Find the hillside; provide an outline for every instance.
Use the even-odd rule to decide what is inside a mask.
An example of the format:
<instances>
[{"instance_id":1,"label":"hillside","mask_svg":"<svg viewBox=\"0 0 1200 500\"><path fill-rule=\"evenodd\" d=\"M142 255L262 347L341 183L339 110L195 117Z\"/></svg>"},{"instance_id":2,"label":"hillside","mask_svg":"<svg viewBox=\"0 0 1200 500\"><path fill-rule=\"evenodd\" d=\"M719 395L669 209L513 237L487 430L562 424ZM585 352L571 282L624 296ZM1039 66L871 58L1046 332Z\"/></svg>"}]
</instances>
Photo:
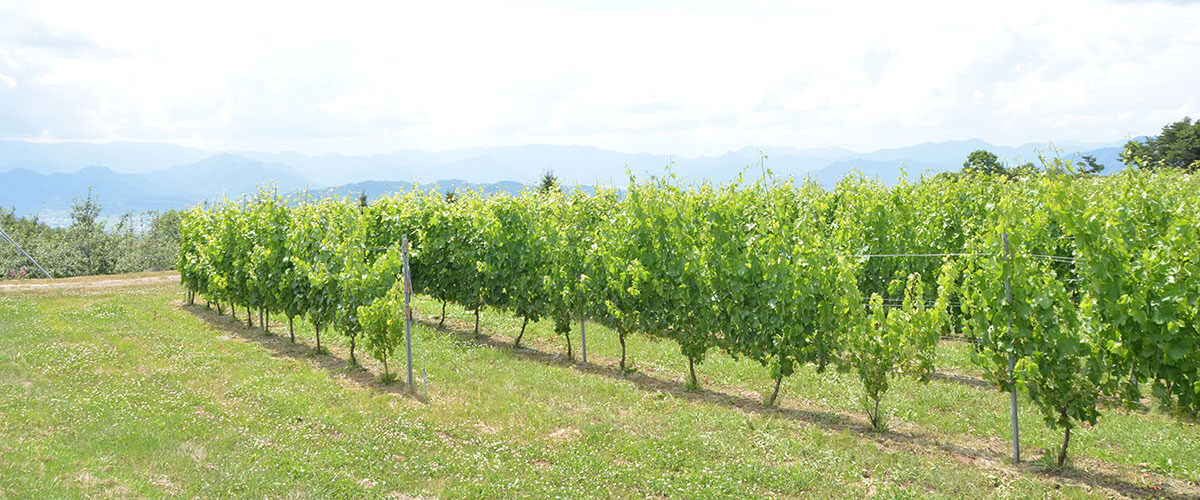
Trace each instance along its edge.
<instances>
[{"instance_id":1,"label":"hillside","mask_svg":"<svg viewBox=\"0 0 1200 500\"><path fill-rule=\"evenodd\" d=\"M488 312L482 320L486 336L471 336L468 313L453 307L447 329L435 328L438 303L420 297L415 346L418 380L424 370L428 397L409 396L401 383L379 386L380 366L360 354L364 367L352 366L339 339L329 354L312 354L312 329L297 321L297 344L289 343L284 319L272 318L272 335L244 327L244 311L235 319L202 306L181 306L182 288L154 277L55 280L55 287L17 291L0 288L0 350L0 495L16 497L282 497L499 498L512 496L741 498L752 496L979 498L1000 497L1195 497L1200 443L1194 430L1156 412L1114 413L1081 434L1079 466L1056 472L1035 464L1016 468L1006 464L1006 441L988 437L1007 425L1007 398L978 384L963 343L945 342L937 362L942 376L925 385L900 379L894 391L895 420L888 432L874 434L859 411L853 375L804 371L789 379L781 408L765 409L759 401L770 380L756 364L721 357L701 365L704 390L685 391L676 347L638 335L630 339L637 374L621 375L614 366L619 347L612 331L588 325L589 363L566 361L549 323L531 324L523 350L508 347L519 320ZM1031 451L1054 439L1027 405L1022 410L1023 440Z\"/></svg>"},{"instance_id":2,"label":"hillside","mask_svg":"<svg viewBox=\"0 0 1200 500\"><path fill-rule=\"evenodd\" d=\"M107 215L124 213L187 207L199 201L227 196L233 198L256 191L258 187L273 184L284 192L306 187L307 181L288 166L280 164L269 164L230 154L210 156L198 162L146 173L120 173L108 167L90 166L71 172L40 173L29 169L18 169L0 172L0 207L15 209L18 214L35 214L68 208L74 198L85 195L90 187L103 205Z\"/></svg>"},{"instance_id":3,"label":"hillside","mask_svg":"<svg viewBox=\"0 0 1200 500\"><path fill-rule=\"evenodd\" d=\"M587 146L531 145L429 152L407 150L385 155L358 156L334 154L312 156L295 153L207 153L193 149L155 143L115 143L109 144L0 142L0 207L16 209L17 214L38 214L51 221L62 219L72 200L92 187L105 207L105 215L186 207L202 201L254 192L258 186L273 184L283 193L298 191L347 194L365 191L372 197L408 189L413 185L436 185L439 190L468 186L487 192L517 192L524 185L535 185L543 172L553 171L564 185L626 185L629 173L642 178L670 173L686 180L728 182L742 174L753 177L764 171L756 166L765 157L764 166L777 176L801 179L810 176L829 188L852 171L891 184L904 173L914 179L922 174L957 170L971 150L989 149L1011 164L1037 159L1038 154L1054 155L1050 144L1030 144L1014 147L998 146L976 139L915 145L866 153L837 148L799 149L784 147L748 147L716 156L690 158L642 153L630 154ZM1094 156L1112 173L1121 170L1119 145L1070 144L1061 150L1062 157L1077 160L1082 153Z\"/></svg>"}]
</instances>

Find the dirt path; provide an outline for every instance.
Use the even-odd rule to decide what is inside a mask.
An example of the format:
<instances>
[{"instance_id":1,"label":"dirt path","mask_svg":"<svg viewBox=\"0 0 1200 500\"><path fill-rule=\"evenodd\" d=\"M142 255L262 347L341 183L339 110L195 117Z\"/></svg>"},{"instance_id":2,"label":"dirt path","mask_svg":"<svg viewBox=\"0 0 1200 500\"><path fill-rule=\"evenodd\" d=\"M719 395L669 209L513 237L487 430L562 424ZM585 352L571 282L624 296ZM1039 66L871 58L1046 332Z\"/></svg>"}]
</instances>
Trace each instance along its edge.
<instances>
[{"instance_id":1,"label":"dirt path","mask_svg":"<svg viewBox=\"0 0 1200 500\"><path fill-rule=\"evenodd\" d=\"M0 293L66 289L88 289L121 287L145 284L179 282L179 273L172 271L140 273L121 275L97 276L89 276L47 280L28 280L5 283L0 283Z\"/></svg>"}]
</instances>

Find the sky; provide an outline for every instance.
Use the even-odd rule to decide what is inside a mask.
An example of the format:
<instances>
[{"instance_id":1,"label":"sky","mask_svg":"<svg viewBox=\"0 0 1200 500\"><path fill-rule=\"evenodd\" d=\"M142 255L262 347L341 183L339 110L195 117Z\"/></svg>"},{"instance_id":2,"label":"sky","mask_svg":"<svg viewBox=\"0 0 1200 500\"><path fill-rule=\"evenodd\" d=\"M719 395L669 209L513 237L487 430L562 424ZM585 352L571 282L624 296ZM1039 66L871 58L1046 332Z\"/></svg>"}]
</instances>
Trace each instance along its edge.
<instances>
[{"instance_id":1,"label":"sky","mask_svg":"<svg viewBox=\"0 0 1200 500\"><path fill-rule=\"evenodd\" d=\"M584 144L618 151L700 156L751 146L842 147L861 151L975 137L1000 145L1069 140L1104 145L1159 131L1164 124L1200 113L1200 2L1162 1L856 2L694 1L340 2L168 2L0 1L0 139L169 142L211 149L363 154L529 144Z\"/></svg>"}]
</instances>

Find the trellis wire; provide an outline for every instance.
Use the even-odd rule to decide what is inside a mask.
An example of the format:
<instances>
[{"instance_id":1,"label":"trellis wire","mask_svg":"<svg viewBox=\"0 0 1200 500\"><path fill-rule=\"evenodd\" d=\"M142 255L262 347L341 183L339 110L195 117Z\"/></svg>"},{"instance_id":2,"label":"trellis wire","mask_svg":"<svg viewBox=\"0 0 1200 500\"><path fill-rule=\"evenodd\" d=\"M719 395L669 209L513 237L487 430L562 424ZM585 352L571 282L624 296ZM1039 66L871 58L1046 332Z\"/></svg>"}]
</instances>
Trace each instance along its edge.
<instances>
[{"instance_id":1,"label":"trellis wire","mask_svg":"<svg viewBox=\"0 0 1200 500\"><path fill-rule=\"evenodd\" d=\"M921 253L905 254L901 253L893 254L834 254L833 257L862 258L910 258L933 257L998 257L1002 254L979 252L977 253ZM1016 254L1020 256L1045 259L1065 263L1073 263L1087 260L1087 259L1070 256L1066 256L1039 254Z\"/></svg>"},{"instance_id":2,"label":"trellis wire","mask_svg":"<svg viewBox=\"0 0 1200 500\"><path fill-rule=\"evenodd\" d=\"M903 299L883 299L886 301L892 301L879 304L885 307L903 307L911 305L903 302ZM927 301L923 302L916 303L927 307L934 307L940 305L935 301ZM962 305L957 302L950 302L944 305L948 307L958 307ZM871 301L867 300L862 305L870 305Z\"/></svg>"},{"instance_id":3,"label":"trellis wire","mask_svg":"<svg viewBox=\"0 0 1200 500\"><path fill-rule=\"evenodd\" d=\"M918 258L941 257L1002 257L1009 261L1013 258L1009 245L1008 233L1002 233L1001 238L1003 249L1003 254L987 253L921 253L905 254L901 253L885 254L839 254L834 257L859 258L863 259L872 258ZM1012 457L1014 463L1020 463L1020 453L1017 396L1015 384L1010 393L1010 402L1012 434ZM1052 262L1072 264L1086 260L1070 256L1063 256L1040 254L1026 254L1022 257L1045 259ZM1006 275L1005 280L1005 303L1012 303L1011 285ZM881 304L885 307L905 307L903 302L897 303L895 298L887 299ZM1009 363L1010 374L1014 369L1015 358L1010 354ZM1008 321L1008 328L1011 329L1011 317Z\"/></svg>"}]
</instances>

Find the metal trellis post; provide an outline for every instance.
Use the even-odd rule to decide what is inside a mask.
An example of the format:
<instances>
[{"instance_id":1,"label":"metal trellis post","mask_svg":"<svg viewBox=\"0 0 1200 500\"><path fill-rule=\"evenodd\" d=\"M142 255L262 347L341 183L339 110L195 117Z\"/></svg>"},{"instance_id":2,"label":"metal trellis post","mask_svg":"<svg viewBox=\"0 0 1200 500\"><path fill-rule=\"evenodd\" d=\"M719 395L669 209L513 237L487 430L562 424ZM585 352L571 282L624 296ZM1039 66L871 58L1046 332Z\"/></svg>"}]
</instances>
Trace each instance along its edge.
<instances>
[{"instance_id":1,"label":"metal trellis post","mask_svg":"<svg viewBox=\"0 0 1200 500\"><path fill-rule=\"evenodd\" d=\"M409 245L406 233L402 238L403 266L405 321L405 330L407 373L407 380L410 391L415 390L413 372L412 359L411 325L413 320L411 307L410 305L412 290L409 266Z\"/></svg>"},{"instance_id":2,"label":"metal trellis post","mask_svg":"<svg viewBox=\"0 0 1200 500\"><path fill-rule=\"evenodd\" d=\"M1016 352L1009 352L1009 375L1013 384L1010 393L1013 461L1014 465L1020 463L1020 453L1018 411L1017 391L1015 373ZM1014 341L1013 347L1015 351L1015 337L1013 339L1011 312L1012 306L1011 277L1006 272L1005 279L1005 303L1009 306L1010 312L1007 321L1008 334ZM1009 269L1011 273L1011 258L1007 231L1001 235L1005 260L1010 263Z\"/></svg>"},{"instance_id":3,"label":"metal trellis post","mask_svg":"<svg viewBox=\"0 0 1200 500\"><path fill-rule=\"evenodd\" d=\"M52 276L10 236L0 228L0 234L4 239L12 244L17 250L34 264L48 279L52 279Z\"/></svg>"}]
</instances>

